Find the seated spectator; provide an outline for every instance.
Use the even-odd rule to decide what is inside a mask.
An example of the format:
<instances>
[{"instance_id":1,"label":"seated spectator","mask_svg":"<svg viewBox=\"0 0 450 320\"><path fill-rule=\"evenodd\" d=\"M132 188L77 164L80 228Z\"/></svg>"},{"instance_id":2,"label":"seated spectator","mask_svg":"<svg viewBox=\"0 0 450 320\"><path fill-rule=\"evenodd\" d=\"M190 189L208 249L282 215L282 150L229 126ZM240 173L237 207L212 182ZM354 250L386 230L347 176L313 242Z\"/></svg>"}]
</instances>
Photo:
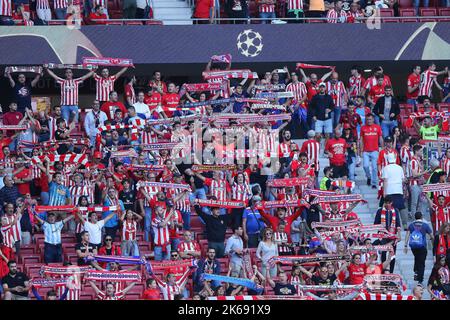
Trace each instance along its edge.
<instances>
[{"instance_id":1,"label":"seated spectator","mask_svg":"<svg viewBox=\"0 0 450 320\"><path fill-rule=\"evenodd\" d=\"M101 5L97 5L96 7L95 5L94 11L90 13L87 19L89 25L90 24L103 25L107 24L107 21L103 21L108 19L107 15L104 13L104 9Z\"/></svg>"},{"instance_id":2,"label":"seated spectator","mask_svg":"<svg viewBox=\"0 0 450 320\"><path fill-rule=\"evenodd\" d=\"M29 300L28 293L31 287L28 276L24 273L17 271L17 263L13 260L8 262L9 273L1 279L1 282L4 294L4 300Z\"/></svg>"}]
</instances>

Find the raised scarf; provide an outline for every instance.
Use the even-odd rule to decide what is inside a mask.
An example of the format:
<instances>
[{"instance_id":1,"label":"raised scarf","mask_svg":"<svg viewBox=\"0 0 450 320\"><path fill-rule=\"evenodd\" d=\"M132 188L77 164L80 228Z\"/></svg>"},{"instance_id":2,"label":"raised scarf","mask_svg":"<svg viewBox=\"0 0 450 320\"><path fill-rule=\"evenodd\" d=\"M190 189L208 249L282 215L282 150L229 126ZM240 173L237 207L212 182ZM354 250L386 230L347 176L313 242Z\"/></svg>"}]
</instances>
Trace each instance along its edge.
<instances>
[{"instance_id":1,"label":"raised scarf","mask_svg":"<svg viewBox=\"0 0 450 320\"><path fill-rule=\"evenodd\" d=\"M128 170L133 171L142 170L146 171L157 172L163 171L167 168L166 167L165 165L148 165L130 164L124 164L124 165Z\"/></svg>"},{"instance_id":2,"label":"raised scarf","mask_svg":"<svg viewBox=\"0 0 450 320\"><path fill-rule=\"evenodd\" d=\"M205 70L202 74L202 76L206 79L216 78L233 79L239 78L254 79L258 79L258 74L255 72L253 72L248 69L244 69L240 70L236 70L206 71Z\"/></svg>"},{"instance_id":3,"label":"raised scarf","mask_svg":"<svg viewBox=\"0 0 450 320\"><path fill-rule=\"evenodd\" d=\"M187 190L191 191L191 187L189 185L185 184L168 183L158 182L140 181L142 182L139 182L140 187L154 187L167 188L174 189Z\"/></svg>"},{"instance_id":4,"label":"raised scarf","mask_svg":"<svg viewBox=\"0 0 450 320\"><path fill-rule=\"evenodd\" d=\"M200 277L201 280L209 280L223 282L235 284L237 285L246 287L255 291L258 293L262 293L263 291L263 287L261 287L249 279L245 279L241 278L225 276L213 274L203 273Z\"/></svg>"},{"instance_id":5,"label":"raised scarf","mask_svg":"<svg viewBox=\"0 0 450 320\"><path fill-rule=\"evenodd\" d=\"M141 146L144 151L164 150L171 150L177 147L180 148L188 147L188 145L180 143L181 142L159 142L157 143L153 143L142 145Z\"/></svg>"},{"instance_id":6,"label":"raised scarf","mask_svg":"<svg viewBox=\"0 0 450 320\"><path fill-rule=\"evenodd\" d=\"M118 272L100 271L90 271L85 274L84 279L85 280L89 281L93 280L104 281L125 282L130 281L137 282L141 282L142 278L141 276L141 272L137 271Z\"/></svg>"},{"instance_id":7,"label":"raised scarf","mask_svg":"<svg viewBox=\"0 0 450 320\"><path fill-rule=\"evenodd\" d=\"M415 300L415 297L411 295L390 294L373 293L362 292L360 295L361 300L378 300L376 301L385 300Z\"/></svg>"},{"instance_id":8,"label":"raised scarf","mask_svg":"<svg viewBox=\"0 0 450 320\"><path fill-rule=\"evenodd\" d=\"M191 168L192 171L197 172L220 171L232 171L237 169L236 165L193 165Z\"/></svg>"},{"instance_id":9,"label":"raised scarf","mask_svg":"<svg viewBox=\"0 0 450 320\"><path fill-rule=\"evenodd\" d=\"M269 259L268 263L272 266L278 263L288 265L294 265L295 263L302 264L306 264L323 262L336 261L349 260L350 256L348 255L326 254L319 254L315 255L291 256L275 256Z\"/></svg>"},{"instance_id":10,"label":"raised scarf","mask_svg":"<svg viewBox=\"0 0 450 320\"><path fill-rule=\"evenodd\" d=\"M302 185L306 185L311 182L309 177L302 177L300 178L294 178L274 179L267 182L267 186L274 187L274 188L287 187L294 187Z\"/></svg>"},{"instance_id":11,"label":"raised scarf","mask_svg":"<svg viewBox=\"0 0 450 320\"><path fill-rule=\"evenodd\" d=\"M447 235L447 241L445 241L444 235L439 235L439 239L438 244L436 250L436 255L446 255L447 251L450 247L450 236Z\"/></svg>"},{"instance_id":12,"label":"raised scarf","mask_svg":"<svg viewBox=\"0 0 450 320\"><path fill-rule=\"evenodd\" d=\"M245 207L246 203L243 201L220 200L216 200L198 199L198 204L201 206L215 207L231 209L237 208L241 208Z\"/></svg>"},{"instance_id":13,"label":"raised scarf","mask_svg":"<svg viewBox=\"0 0 450 320\"><path fill-rule=\"evenodd\" d=\"M42 74L42 70L43 70L42 66L9 66L5 67L5 77L7 72L12 73L24 73L29 72L31 73Z\"/></svg>"},{"instance_id":14,"label":"raised scarf","mask_svg":"<svg viewBox=\"0 0 450 320\"><path fill-rule=\"evenodd\" d=\"M390 233L395 234L397 229L396 226L396 211L394 208L390 210L391 212L392 217L390 225L388 227L386 218L387 210L383 207L381 210L381 225L385 227Z\"/></svg>"},{"instance_id":15,"label":"raised scarf","mask_svg":"<svg viewBox=\"0 0 450 320\"><path fill-rule=\"evenodd\" d=\"M130 67L134 67L132 59L115 58L105 57L83 57L82 62L84 66L92 65L99 66L113 66Z\"/></svg>"},{"instance_id":16,"label":"raised scarf","mask_svg":"<svg viewBox=\"0 0 450 320\"><path fill-rule=\"evenodd\" d=\"M423 192L433 192L446 191L450 191L450 183L438 183L436 184L431 184L423 185L422 188Z\"/></svg>"},{"instance_id":17,"label":"raised scarf","mask_svg":"<svg viewBox=\"0 0 450 320\"><path fill-rule=\"evenodd\" d=\"M226 54L222 55L215 55L211 56L210 60L215 62L230 63L231 63L232 59L232 55L230 54Z\"/></svg>"},{"instance_id":18,"label":"raised scarf","mask_svg":"<svg viewBox=\"0 0 450 320\"><path fill-rule=\"evenodd\" d=\"M65 266L67 267L60 266L56 267L50 266L42 266L40 270L40 272L41 276L48 275L66 275L83 274L92 270L93 270L92 267L88 266Z\"/></svg>"},{"instance_id":19,"label":"raised scarf","mask_svg":"<svg viewBox=\"0 0 450 320\"><path fill-rule=\"evenodd\" d=\"M346 195L342 195L322 196L318 196L310 203L312 204L325 203L333 203L354 202L361 202L365 203L368 202L364 200L360 194L350 194Z\"/></svg>"},{"instance_id":20,"label":"raised scarf","mask_svg":"<svg viewBox=\"0 0 450 320\"><path fill-rule=\"evenodd\" d=\"M251 106L251 110L277 110L286 111L286 106L277 104L278 105L270 104L264 104L256 103Z\"/></svg>"},{"instance_id":21,"label":"raised scarf","mask_svg":"<svg viewBox=\"0 0 450 320\"><path fill-rule=\"evenodd\" d=\"M256 98L273 99L294 98L294 93L290 91L287 92L260 92L255 95Z\"/></svg>"},{"instance_id":22,"label":"raised scarf","mask_svg":"<svg viewBox=\"0 0 450 320\"><path fill-rule=\"evenodd\" d=\"M48 288L61 287L66 286L67 282L67 280L63 278L50 279L48 278L33 278L30 282L31 285L37 288Z\"/></svg>"},{"instance_id":23,"label":"raised scarf","mask_svg":"<svg viewBox=\"0 0 450 320\"><path fill-rule=\"evenodd\" d=\"M312 222L311 227L314 228L328 228L346 228L350 227L361 226L361 221L359 220L350 220L346 221L337 221L317 222Z\"/></svg>"},{"instance_id":24,"label":"raised scarf","mask_svg":"<svg viewBox=\"0 0 450 320\"><path fill-rule=\"evenodd\" d=\"M220 83L187 83L183 84L182 88L189 92L195 92L210 91L221 90L225 89L224 84Z\"/></svg>"},{"instance_id":25,"label":"raised scarf","mask_svg":"<svg viewBox=\"0 0 450 320\"><path fill-rule=\"evenodd\" d=\"M92 65L74 64L64 64L48 63L47 66L47 68L52 69L69 69L88 70L92 70L97 69L97 67Z\"/></svg>"},{"instance_id":26,"label":"raised scarf","mask_svg":"<svg viewBox=\"0 0 450 320\"><path fill-rule=\"evenodd\" d=\"M35 164L41 163L45 160L46 156L48 158L50 162L61 162L75 164L80 164L84 166L88 166L89 165L88 156L85 154L65 154L59 155L51 154L47 154L45 155L31 158L32 163Z\"/></svg>"},{"instance_id":27,"label":"raised scarf","mask_svg":"<svg viewBox=\"0 0 450 320\"><path fill-rule=\"evenodd\" d=\"M274 208L295 207L303 207L301 206L309 207L309 204L303 199L299 199L297 200L285 200L267 201L263 201L260 205L255 208L260 209L268 209Z\"/></svg>"},{"instance_id":28,"label":"raised scarf","mask_svg":"<svg viewBox=\"0 0 450 320\"><path fill-rule=\"evenodd\" d=\"M391 245L380 245L368 246L364 246L360 245L362 246L354 246L349 248L349 252L353 254L359 253L378 252L376 251L387 252L393 252L393 246Z\"/></svg>"},{"instance_id":29,"label":"raised scarf","mask_svg":"<svg viewBox=\"0 0 450 320\"><path fill-rule=\"evenodd\" d=\"M301 68L304 69L335 69L335 66L317 65L313 64L301 63L297 63L296 66L297 69Z\"/></svg>"}]
</instances>

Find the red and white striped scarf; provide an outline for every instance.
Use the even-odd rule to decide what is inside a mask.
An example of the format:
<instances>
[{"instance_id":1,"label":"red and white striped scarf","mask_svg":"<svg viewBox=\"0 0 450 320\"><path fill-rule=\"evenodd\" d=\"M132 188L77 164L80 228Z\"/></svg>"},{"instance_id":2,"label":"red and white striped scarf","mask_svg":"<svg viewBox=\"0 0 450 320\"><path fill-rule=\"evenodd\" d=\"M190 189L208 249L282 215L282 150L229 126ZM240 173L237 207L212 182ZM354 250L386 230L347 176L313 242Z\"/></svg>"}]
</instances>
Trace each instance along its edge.
<instances>
[{"instance_id":1,"label":"red and white striped scarf","mask_svg":"<svg viewBox=\"0 0 450 320\"><path fill-rule=\"evenodd\" d=\"M34 157L30 160L35 164L42 163L46 157L51 161L49 162L60 162L76 164L80 164L86 166L89 164L87 155L85 154L68 154L58 155L52 154L48 154L44 156Z\"/></svg>"},{"instance_id":2,"label":"red and white striped scarf","mask_svg":"<svg viewBox=\"0 0 450 320\"><path fill-rule=\"evenodd\" d=\"M103 57L83 57L82 62L83 66L113 66L130 67L134 67L132 59L117 58Z\"/></svg>"},{"instance_id":3,"label":"red and white striped scarf","mask_svg":"<svg viewBox=\"0 0 450 320\"><path fill-rule=\"evenodd\" d=\"M122 282L126 281L141 282L142 279L141 272L137 271L118 272L90 271L85 274L84 279L85 280L89 281L93 280L106 281Z\"/></svg>"}]
</instances>

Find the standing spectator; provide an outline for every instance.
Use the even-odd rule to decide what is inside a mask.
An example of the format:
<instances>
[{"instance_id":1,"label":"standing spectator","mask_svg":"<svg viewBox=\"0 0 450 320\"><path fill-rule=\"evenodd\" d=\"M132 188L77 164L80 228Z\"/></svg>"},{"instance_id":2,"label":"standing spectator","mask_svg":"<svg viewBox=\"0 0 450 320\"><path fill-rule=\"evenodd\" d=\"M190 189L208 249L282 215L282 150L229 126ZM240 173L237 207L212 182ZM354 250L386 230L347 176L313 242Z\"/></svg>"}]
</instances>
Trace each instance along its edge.
<instances>
[{"instance_id":1,"label":"standing spectator","mask_svg":"<svg viewBox=\"0 0 450 320\"><path fill-rule=\"evenodd\" d=\"M304 20L299 20L305 17L303 0L290 0L287 2L286 11L286 17L289 18L295 18L295 20L288 20L288 23L291 23L304 22Z\"/></svg>"},{"instance_id":2,"label":"standing spectator","mask_svg":"<svg viewBox=\"0 0 450 320\"><path fill-rule=\"evenodd\" d=\"M152 9L150 5L151 1L149 0L137 0L136 19L149 19L153 18L153 16Z\"/></svg>"},{"instance_id":3,"label":"standing spectator","mask_svg":"<svg viewBox=\"0 0 450 320\"><path fill-rule=\"evenodd\" d=\"M12 0L5 0L0 2L0 25L14 25L14 21L12 19Z\"/></svg>"},{"instance_id":4,"label":"standing spectator","mask_svg":"<svg viewBox=\"0 0 450 320\"><path fill-rule=\"evenodd\" d=\"M105 206L116 206L118 212L125 212L125 208L122 201L118 199L117 190L114 188L109 188L103 204ZM119 219L118 215L114 214L112 218L107 221L104 226L105 234L110 236L115 239L119 225ZM109 211L102 212L102 219L106 219L113 212Z\"/></svg>"},{"instance_id":5,"label":"standing spectator","mask_svg":"<svg viewBox=\"0 0 450 320\"><path fill-rule=\"evenodd\" d=\"M57 20L64 20L67 14L68 2L68 0L54 0L54 9L55 15Z\"/></svg>"},{"instance_id":6,"label":"standing spectator","mask_svg":"<svg viewBox=\"0 0 450 320\"><path fill-rule=\"evenodd\" d=\"M202 281L201 277L202 273L220 275L221 273L220 263L216 258L216 250L213 248L208 248L205 258L201 258L197 263L197 268L196 272L193 277L194 287L194 292L200 292L205 285L204 280ZM216 287L220 285L220 282L217 281L213 281L213 287Z\"/></svg>"},{"instance_id":7,"label":"standing spectator","mask_svg":"<svg viewBox=\"0 0 450 320\"><path fill-rule=\"evenodd\" d=\"M88 216L88 220L87 222L78 210L77 212L78 217L83 225L84 229L88 233L88 237L90 241L90 244L92 244L96 250L101 247L101 231L105 224L117 214L113 212L104 219L99 221L96 212L90 212Z\"/></svg>"},{"instance_id":8,"label":"standing spectator","mask_svg":"<svg viewBox=\"0 0 450 320\"><path fill-rule=\"evenodd\" d=\"M341 0L338 0L334 2L334 8L328 11L327 16L327 22L330 23L343 23L347 22L347 13L342 9L343 3Z\"/></svg>"},{"instance_id":9,"label":"standing spectator","mask_svg":"<svg viewBox=\"0 0 450 320\"><path fill-rule=\"evenodd\" d=\"M197 213L206 224L206 234L208 242L208 246L215 249L217 259L218 258L222 258L224 254L225 248L224 244L227 227L231 219L231 215L228 214L220 215L220 208L214 206L211 210L211 214L205 214L197 202L194 206Z\"/></svg>"},{"instance_id":10,"label":"standing spectator","mask_svg":"<svg viewBox=\"0 0 450 320\"><path fill-rule=\"evenodd\" d=\"M101 5L97 5L94 9L89 15L87 19L88 20L88 24L99 25L106 25L108 17L105 13L105 9Z\"/></svg>"},{"instance_id":11,"label":"standing spectator","mask_svg":"<svg viewBox=\"0 0 450 320\"><path fill-rule=\"evenodd\" d=\"M335 137L328 140L325 149L325 153L328 157L330 162L330 166L333 168L334 178L348 177L348 170L346 162L346 155L347 147L346 149L347 144L346 140L342 138L342 133L339 127L334 130Z\"/></svg>"},{"instance_id":12,"label":"standing spectator","mask_svg":"<svg viewBox=\"0 0 450 320\"><path fill-rule=\"evenodd\" d=\"M20 122L23 122L24 115L22 112L18 111L18 104L14 102L12 102L9 106L9 111L3 114L3 124L6 125L18 125L22 123ZM6 133L7 137L14 139L14 137L17 133L15 131L11 130L7 130ZM13 142L9 144L11 151L16 151L16 147L17 141L13 139ZM26 109L25 107L24 111L24 113Z\"/></svg>"},{"instance_id":13,"label":"standing spectator","mask_svg":"<svg viewBox=\"0 0 450 320\"><path fill-rule=\"evenodd\" d=\"M136 283L134 282L131 283L126 287L122 290L116 291L116 286L113 282L108 282L106 285L106 291L104 292L99 289L95 284L93 281L89 281L90 286L93 288L99 300L124 300L127 293L129 291L133 288Z\"/></svg>"},{"instance_id":14,"label":"standing spectator","mask_svg":"<svg viewBox=\"0 0 450 320\"><path fill-rule=\"evenodd\" d=\"M435 63L431 62L428 67L428 69L423 72L422 73L420 77L420 83L418 97L418 101L422 103L424 98L427 97L432 97L432 87L435 82L436 78L440 75L446 74L448 71L448 67L447 67L443 70L439 72L435 71L436 67ZM414 0L417 1L419 0Z\"/></svg>"},{"instance_id":15,"label":"standing spectator","mask_svg":"<svg viewBox=\"0 0 450 320\"><path fill-rule=\"evenodd\" d=\"M253 196L251 200L251 206L245 209L242 216L243 236L248 248L255 248L258 246L258 242L262 231L266 224L262 221L262 217L257 207L259 203L260 205L261 197L257 196Z\"/></svg>"},{"instance_id":16,"label":"standing spectator","mask_svg":"<svg viewBox=\"0 0 450 320\"><path fill-rule=\"evenodd\" d=\"M71 196L70 191L63 183L63 177L61 172L56 172L52 175L48 172L47 172L49 188L49 206L56 206L69 205L71 201Z\"/></svg>"},{"instance_id":17,"label":"standing spectator","mask_svg":"<svg viewBox=\"0 0 450 320\"><path fill-rule=\"evenodd\" d=\"M56 215L52 212L47 213L47 221L45 221L36 214L34 216L38 222L42 225L42 229L44 232L44 261L46 264L51 263L55 263L62 262L62 250L61 231L65 223L75 217L72 214L63 220L56 222Z\"/></svg>"},{"instance_id":18,"label":"standing spectator","mask_svg":"<svg viewBox=\"0 0 450 320\"><path fill-rule=\"evenodd\" d=\"M153 218L151 223L154 235L153 242L154 240L154 255L156 261L166 260L170 260L170 252L171 248L169 232L169 222L172 218L175 213L175 209L171 209L169 213L166 213L167 209L163 206L157 205L155 208L155 218Z\"/></svg>"},{"instance_id":19,"label":"standing spectator","mask_svg":"<svg viewBox=\"0 0 450 320\"><path fill-rule=\"evenodd\" d=\"M134 75L130 77L127 77L125 82L124 91L125 105L127 108L133 105L136 101L136 97L135 93L134 86L136 83L136 78Z\"/></svg>"},{"instance_id":20,"label":"standing spectator","mask_svg":"<svg viewBox=\"0 0 450 320\"><path fill-rule=\"evenodd\" d=\"M246 19L248 16L248 5L246 0L226 0L226 3L225 10L227 14L228 18L242 19ZM235 20L233 22L235 23L242 24L247 22L244 20Z\"/></svg>"},{"instance_id":21,"label":"standing spectator","mask_svg":"<svg viewBox=\"0 0 450 320\"><path fill-rule=\"evenodd\" d=\"M443 223L440 228L438 232L435 236L435 239L433 245L433 250L436 260L439 255L445 255L447 258L447 263L450 262L450 223Z\"/></svg>"},{"instance_id":22,"label":"standing spectator","mask_svg":"<svg viewBox=\"0 0 450 320\"><path fill-rule=\"evenodd\" d=\"M333 100L334 104L333 115L333 128L335 128L339 123L342 111L347 111L343 108L347 106L348 98L347 91L343 82L339 80L339 76L337 72L332 72L331 76L331 80L326 83L327 87L326 86L328 95L330 95ZM337 1L340 2L342 1Z\"/></svg>"},{"instance_id":23,"label":"standing spectator","mask_svg":"<svg viewBox=\"0 0 450 320\"><path fill-rule=\"evenodd\" d=\"M333 130L333 120L331 116L333 111L335 108L335 104L331 96L326 93L326 83L319 83L319 93L314 96L311 101L308 108L308 113L313 121L314 125L314 129L316 136L319 141L323 133L325 134L325 141L328 140Z\"/></svg>"},{"instance_id":24,"label":"standing spectator","mask_svg":"<svg viewBox=\"0 0 450 320\"><path fill-rule=\"evenodd\" d=\"M115 114L117 110L121 110L123 114L123 116L125 116L127 112L127 110L122 102L118 101L118 95L116 91L111 91L109 94L109 101L105 102L101 105L101 111L103 111L107 116L109 120L113 120L115 116Z\"/></svg>"},{"instance_id":25,"label":"standing spectator","mask_svg":"<svg viewBox=\"0 0 450 320\"><path fill-rule=\"evenodd\" d=\"M112 237L110 236L105 236L104 243L104 245L98 249L98 254L101 255L116 256L120 256L122 255L122 251L120 246L115 244ZM101 262L100 265L103 269L104 268L110 269L107 263L105 262Z\"/></svg>"},{"instance_id":26,"label":"standing spectator","mask_svg":"<svg viewBox=\"0 0 450 320\"><path fill-rule=\"evenodd\" d=\"M8 262L9 273L1 279L4 295L4 300L29 300L28 293L31 287L28 276L24 273L17 271L17 263L12 260Z\"/></svg>"},{"instance_id":27,"label":"standing spectator","mask_svg":"<svg viewBox=\"0 0 450 320\"><path fill-rule=\"evenodd\" d=\"M414 281L418 281L421 286L424 279L425 263L427 254L427 250L426 235L428 234L432 243L434 240L433 233L428 223L424 221L421 212L415 212L415 218L416 220L409 225L406 233L405 240L404 251L406 255L408 246L409 245L414 256Z\"/></svg>"},{"instance_id":28,"label":"standing spectator","mask_svg":"<svg viewBox=\"0 0 450 320\"><path fill-rule=\"evenodd\" d=\"M138 92L138 96L137 100L133 105L137 114L140 118L147 119L151 118L151 114L150 110L148 106L144 101L145 97L145 95L143 91Z\"/></svg>"},{"instance_id":29,"label":"standing spectator","mask_svg":"<svg viewBox=\"0 0 450 320\"><path fill-rule=\"evenodd\" d=\"M90 77L95 74L95 71L91 71L85 75L79 78L73 78L73 71L70 69L66 69L65 74L65 79L58 77L53 71L49 69L44 65L45 69L52 78L60 85L61 89L61 105L62 117L69 123L72 114L74 117L74 121L78 123L78 115L79 111L78 102L79 85L83 82Z\"/></svg>"},{"instance_id":30,"label":"standing spectator","mask_svg":"<svg viewBox=\"0 0 450 320\"><path fill-rule=\"evenodd\" d=\"M448 300L450 293L449 287L450 285L450 281L449 277L450 271L448 265L445 255L440 255L436 257L436 262L431 272L428 282L428 291L433 301L434 300Z\"/></svg>"},{"instance_id":31,"label":"standing spectator","mask_svg":"<svg viewBox=\"0 0 450 320\"><path fill-rule=\"evenodd\" d=\"M17 110L23 114L27 108L31 110L31 102L32 88L34 88L38 82L42 74L37 74L31 82L27 81L25 74L19 74L17 78L17 84L14 80L10 72L7 72L6 75L8 77L10 84L13 89L14 93L14 100L17 104ZM5 117L4 119L3 119L5 124Z\"/></svg>"},{"instance_id":32,"label":"standing spectator","mask_svg":"<svg viewBox=\"0 0 450 320\"><path fill-rule=\"evenodd\" d=\"M380 177L383 181L383 185L384 197L389 196L393 200L393 204L394 208L398 209L401 215L402 225L404 230L408 229L407 228L408 216L403 195L403 184L406 180L404 172L402 167L396 163L398 158L391 152L387 157L388 164L381 169L381 175Z\"/></svg>"},{"instance_id":33,"label":"standing spectator","mask_svg":"<svg viewBox=\"0 0 450 320\"><path fill-rule=\"evenodd\" d=\"M229 257L229 264L230 262L232 272L234 272L240 275L243 274L243 255L244 251L243 242L242 238L243 230L241 226L236 226L233 231L233 235L227 239L224 253Z\"/></svg>"},{"instance_id":34,"label":"standing spectator","mask_svg":"<svg viewBox=\"0 0 450 320\"><path fill-rule=\"evenodd\" d=\"M422 197L422 186L424 183L424 175L429 173L430 169L424 171L422 158L423 156L423 151L421 145L416 144L413 148L413 156L410 163L410 170L411 174L410 181L410 187L411 209L411 215L415 214L418 211L422 212L426 212L426 205L427 200ZM417 209L420 208L420 210Z\"/></svg>"},{"instance_id":35,"label":"standing spectator","mask_svg":"<svg viewBox=\"0 0 450 320\"><path fill-rule=\"evenodd\" d=\"M100 102L95 99L92 105L92 110L86 114L84 121L84 128L90 140L91 147L95 147L96 137L98 133L98 128L104 125L105 121L107 121L107 116L104 112L100 110Z\"/></svg>"},{"instance_id":36,"label":"standing spectator","mask_svg":"<svg viewBox=\"0 0 450 320\"><path fill-rule=\"evenodd\" d=\"M4 187L0 189L0 208L1 206L3 212L5 212L5 207L8 203L11 204L16 203L16 201L20 196L20 194L18 188L15 184L13 178L8 175L3 178Z\"/></svg>"},{"instance_id":37,"label":"standing spectator","mask_svg":"<svg viewBox=\"0 0 450 320\"><path fill-rule=\"evenodd\" d=\"M378 173L377 162L379 153L379 149L383 142L382 135L382 131L380 126L374 123L374 118L373 114L366 115L366 124L361 127L361 139L360 141L361 145L359 150L362 152L363 160L363 165L364 169L367 179L367 185L372 185L373 190L378 188Z\"/></svg>"},{"instance_id":38,"label":"standing spectator","mask_svg":"<svg viewBox=\"0 0 450 320\"><path fill-rule=\"evenodd\" d=\"M433 124L433 120L430 116L426 116L423 121L422 125L419 124L416 118L414 118L414 120L413 124L415 128L420 135L423 140L438 140L438 134L442 131L442 127L443 117L439 117L438 124L436 125L431 125Z\"/></svg>"},{"instance_id":39,"label":"standing spectator","mask_svg":"<svg viewBox=\"0 0 450 320\"><path fill-rule=\"evenodd\" d=\"M111 98L110 94L114 91L114 83L121 75L127 71L127 67L124 67L118 72L114 75L110 76L109 71L106 67L101 70L101 77L93 70L92 73L96 82L96 99L101 103L107 102L106 101ZM105 111L109 119L113 119L113 115L107 114L109 113ZM126 112L125 106L122 110L124 111L124 115ZM135 2L137 0L130 0ZM124 1L124 7L126 4ZM103 111L103 105L102 108Z\"/></svg>"},{"instance_id":40,"label":"standing spectator","mask_svg":"<svg viewBox=\"0 0 450 320\"><path fill-rule=\"evenodd\" d=\"M419 88L421 80L421 67L419 66L415 66L412 73L408 76L407 83L407 94L406 92L407 103L413 105L415 109L417 105L417 101L419 93Z\"/></svg>"},{"instance_id":41,"label":"standing spectator","mask_svg":"<svg viewBox=\"0 0 450 320\"><path fill-rule=\"evenodd\" d=\"M51 21L51 14L50 5L48 0L36 0L36 12L39 19L45 22L48 22L50 19Z\"/></svg>"},{"instance_id":42,"label":"standing spectator","mask_svg":"<svg viewBox=\"0 0 450 320\"><path fill-rule=\"evenodd\" d=\"M124 0L123 3L123 19L134 19L136 18L137 4L137 0Z\"/></svg>"},{"instance_id":43,"label":"standing spectator","mask_svg":"<svg viewBox=\"0 0 450 320\"><path fill-rule=\"evenodd\" d=\"M398 102L392 94L392 87L388 86L385 86L384 89L385 92L383 97L380 97L377 101L373 110L374 113L377 114L380 119L381 128L382 128L383 137L387 137L393 133L393 128L398 127L397 119L400 113L400 107Z\"/></svg>"},{"instance_id":44,"label":"standing spectator","mask_svg":"<svg viewBox=\"0 0 450 320\"><path fill-rule=\"evenodd\" d=\"M363 76L362 75L362 71L361 67L357 66L352 66L350 70L351 74L351 77L349 78L348 95L349 100L354 100L359 96L361 95L362 89L365 82L365 80ZM355 4L357 8L358 7L358 3L352 3L352 9Z\"/></svg>"},{"instance_id":45,"label":"standing spectator","mask_svg":"<svg viewBox=\"0 0 450 320\"><path fill-rule=\"evenodd\" d=\"M277 273L277 266L270 266L269 261L273 256L278 256L278 246L273 240L273 230L270 228L265 228L262 233L262 238L258 245L256 253L256 257L261 260L262 264L261 265L261 273L264 274L269 271L270 277L275 277Z\"/></svg>"},{"instance_id":46,"label":"standing spectator","mask_svg":"<svg viewBox=\"0 0 450 320\"><path fill-rule=\"evenodd\" d=\"M276 0L258 0L257 3L258 5L259 17L263 19L262 23L266 24L271 22L272 21L268 19L275 19L276 17L275 10L275 6Z\"/></svg>"},{"instance_id":47,"label":"standing spectator","mask_svg":"<svg viewBox=\"0 0 450 320\"><path fill-rule=\"evenodd\" d=\"M130 210L124 211L120 219L122 222L122 242L121 246L123 255L128 256L139 256L139 249L137 241L137 221L142 220L142 217L136 213Z\"/></svg>"},{"instance_id":48,"label":"standing spectator","mask_svg":"<svg viewBox=\"0 0 450 320\"><path fill-rule=\"evenodd\" d=\"M194 11L193 18L200 19L210 19L208 20L200 20L194 22L200 24L205 24L210 23L211 25L214 21L215 13L215 1L213 0L196 0L195 10Z\"/></svg>"},{"instance_id":49,"label":"standing spectator","mask_svg":"<svg viewBox=\"0 0 450 320\"><path fill-rule=\"evenodd\" d=\"M374 223L376 225L383 225L390 234L398 236L396 240L386 239L381 239L380 244L383 245L387 245L392 244L393 246L394 256L396 251L396 243L401 242L401 224L399 211L393 207L393 202L391 197L387 196L384 199L384 205L377 212L375 216ZM392 258L390 265L390 273L394 273L395 262L396 258ZM386 261L386 252L383 252L381 258L382 262Z\"/></svg>"}]
</instances>

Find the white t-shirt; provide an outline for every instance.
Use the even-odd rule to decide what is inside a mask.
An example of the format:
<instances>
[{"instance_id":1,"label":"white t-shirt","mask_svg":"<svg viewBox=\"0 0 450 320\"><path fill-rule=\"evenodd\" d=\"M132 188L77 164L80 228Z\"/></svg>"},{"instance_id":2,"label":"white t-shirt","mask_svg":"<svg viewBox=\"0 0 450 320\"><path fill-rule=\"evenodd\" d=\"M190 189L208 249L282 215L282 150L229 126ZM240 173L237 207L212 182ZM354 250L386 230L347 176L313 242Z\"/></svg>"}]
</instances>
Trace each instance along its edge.
<instances>
[{"instance_id":1,"label":"white t-shirt","mask_svg":"<svg viewBox=\"0 0 450 320\"><path fill-rule=\"evenodd\" d=\"M132 106L134 107L137 114L144 114L147 119L150 118L151 115L150 110L147 104L138 102L137 102Z\"/></svg>"},{"instance_id":2,"label":"white t-shirt","mask_svg":"<svg viewBox=\"0 0 450 320\"><path fill-rule=\"evenodd\" d=\"M382 169L381 177L384 181L383 187L384 191L384 195L401 194L403 195L403 181L405 178L404 172L402 167L396 164L389 164Z\"/></svg>"},{"instance_id":3,"label":"white t-shirt","mask_svg":"<svg viewBox=\"0 0 450 320\"><path fill-rule=\"evenodd\" d=\"M101 231L105 223L104 220L100 220L95 224L93 224L87 221L84 224L84 230L88 232L90 237L89 242L96 245L101 244L101 235L102 235Z\"/></svg>"}]
</instances>

